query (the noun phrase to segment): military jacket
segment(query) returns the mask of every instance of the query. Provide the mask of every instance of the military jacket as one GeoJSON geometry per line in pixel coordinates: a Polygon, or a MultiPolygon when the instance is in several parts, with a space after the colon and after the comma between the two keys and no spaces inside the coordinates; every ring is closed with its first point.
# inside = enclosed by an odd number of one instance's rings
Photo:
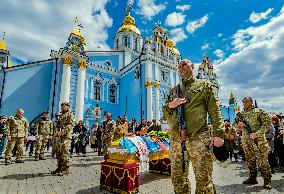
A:
{"type": "Polygon", "coordinates": [[[46,119],[42,117],[38,119],[35,123],[35,134],[37,135],[50,136],[52,134],[53,128],[53,124],[51,120],[50,119],[44,120],[46,119]]]}
{"type": "Polygon", "coordinates": [[[236,138],[237,135],[236,130],[233,126],[229,126],[231,127],[225,128],[225,138],[228,139],[229,139],[229,136],[232,135],[236,138]]]}
{"type": "Polygon", "coordinates": [[[63,137],[70,139],[72,138],[72,131],[75,124],[75,117],[73,113],[68,111],[66,112],[61,112],[61,114],[57,117],[56,122],[56,124],[55,137],[57,132],[62,131],[63,133],[63,137]]]}
{"type": "MultiPolygon", "coordinates": [[[[264,136],[266,132],[270,129],[271,125],[271,120],[269,114],[263,110],[258,108],[252,107],[242,111],[241,113],[243,116],[245,120],[249,125],[252,130],[252,133],[257,133],[259,137],[260,136],[264,136]]],[[[245,132],[247,132],[247,129],[245,129],[245,132]]],[[[237,117],[236,120],[238,120],[237,117]]],[[[236,125],[236,123],[233,124],[236,125]]]]}
{"type": "MultiPolygon", "coordinates": [[[[187,137],[196,133],[204,127],[208,128],[207,121],[207,113],[209,114],[211,122],[213,126],[213,135],[216,136],[223,137],[224,131],[223,121],[220,109],[220,104],[217,97],[214,93],[211,85],[209,81],[203,80],[198,80],[193,76],[187,80],[183,80],[180,84],[181,92],[181,97],[186,98],[187,102],[185,105],[185,122],[187,137]]],[[[171,110],[168,106],[169,102],[173,101],[176,96],[175,88],[171,89],[165,104],[163,107],[163,112],[164,116],[168,119],[170,127],[170,132],[172,136],[179,136],[178,122],[177,113],[177,108],[171,110]]]]}
{"type": "Polygon", "coordinates": [[[108,120],[110,121],[105,121],[104,124],[103,128],[104,128],[102,132],[102,139],[108,139],[112,140],[114,138],[114,134],[116,127],[116,122],[113,120],[108,120]]]}
{"type": "Polygon", "coordinates": [[[11,137],[19,138],[20,137],[25,137],[27,134],[29,126],[29,124],[26,118],[24,117],[21,118],[21,119],[16,116],[9,118],[6,130],[6,134],[9,135],[11,135],[11,137]]]}

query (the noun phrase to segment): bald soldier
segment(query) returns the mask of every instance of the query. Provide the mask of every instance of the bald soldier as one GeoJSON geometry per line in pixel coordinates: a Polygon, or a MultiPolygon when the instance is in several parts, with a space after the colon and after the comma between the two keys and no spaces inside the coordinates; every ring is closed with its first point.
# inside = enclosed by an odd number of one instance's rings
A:
{"type": "Polygon", "coordinates": [[[15,163],[21,163],[25,162],[22,159],[23,154],[24,140],[27,135],[29,124],[27,120],[23,115],[24,113],[23,109],[18,109],[15,116],[9,118],[6,130],[6,133],[8,137],[8,141],[7,148],[5,154],[5,165],[7,165],[11,164],[11,153],[16,143],[17,146],[16,157],[15,163]]]}
{"type": "Polygon", "coordinates": [[[242,100],[243,104],[243,111],[241,112],[242,122],[237,113],[234,125],[238,124],[238,127],[243,129],[242,137],[241,141],[243,150],[244,150],[246,161],[249,171],[249,178],[242,183],[250,185],[258,184],[257,179],[257,170],[259,169],[264,180],[263,189],[272,189],[271,176],[271,171],[268,160],[268,155],[270,151],[270,148],[266,140],[265,136],[266,132],[270,129],[271,125],[271,120],[269,114],[263,110],[253,106],[253,101],[251,97],[246,97],[242,100]]]}
{"type": "Polygon", "coordinates": [[[221,147],[224,142],[222,138],[224,134],[223,121],[220,110],[220,105],[210,83],[205,80],[198,80],[193,75],[194,66],[190,60],[182,60],[177,67],[182,80],[180,84],[181,94],[182,98],[176,98],[175,90],[176,88],[170,90],[170,93],[163,108],[163,114],[168,120],[170,127],[170,131],[171,137],[170,141],[171,167],[172,168],[171,175],[173,185],[176,194],[190,194],[191,192],[190,183],[188,177],[188,165],[190,160],[192,163],[196,181],[196,193],[200,194],[202,193],[211,194],[215,193],[215,190],[212,179],[213,163],[213,158],[211,144],[212,140],[215,147],[221,147]],[[186,134],[180,134],[177,115],[177,107],[182,104],[185,105],[185,122],[186,134]],[[182,140],[186,140],[186,160],[187,160],[185,173],[182,172],[182,163],[181,144],[182,140]],[[213,126],[213,133],[209,128],[207,122],[207,113],[209,114],[211,122],[213,126]]]}

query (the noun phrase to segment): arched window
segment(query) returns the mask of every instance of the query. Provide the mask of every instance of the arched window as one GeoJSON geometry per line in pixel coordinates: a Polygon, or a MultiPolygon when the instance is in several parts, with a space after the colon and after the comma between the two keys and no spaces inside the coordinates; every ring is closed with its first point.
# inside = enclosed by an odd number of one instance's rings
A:
{"type": "Polygon", "coordinates": [[[136,38],[135,41],[135,45],[134,50],[138,51],[138,38],[136,38]]]}
{"type": "Polygon", "coordinates": [[[116,87],[113,83],[111,86],[110,84],[110,102],[112,103],[116,103],[116,87]]]}
{"type": "Polygon", "coordinates": [[[124,36],[124,46],[128,47],[128,37],[126,36],[124,36]]]}
{"type": "Polygon", "coordinates": [[[166,70],[161,70],[161,75],[162,81],[166,82],[167,80],[167,75],[166,70]]]}
{"type": "Polygon", "coordinates": [[[115,42],[115,46],[116,44],[115,48],[118,49],[118,37],[115,42]]]}
{"type": "Polygon", "coordinates": [[[94,88],[94,99],[100,101],[100,91],[101,85],[99,81],[95,81],[94,88]]]}

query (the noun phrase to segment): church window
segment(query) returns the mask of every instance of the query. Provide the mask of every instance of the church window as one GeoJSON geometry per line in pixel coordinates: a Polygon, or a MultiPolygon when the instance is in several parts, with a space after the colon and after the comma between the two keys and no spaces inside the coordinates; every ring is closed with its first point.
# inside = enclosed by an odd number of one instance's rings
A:
{"type": "Polygon", "coordinates": [[[124,38],[124,45],[125,47],[129,47],[128,37],[126,35],[124,38]]]}
{"type": "Polygon", "coordinates": [[[115,46],[116,44],[115,48],[116,47],[117,50],[118,48],[118,37],[116,40],[115,46]]]}
{"type": "Polygon", "coordinates": [[[137,52],[138,50],[138,38],[136,38],[135,41],[135,47],[134,47],[137,52]]]}
{"type": "Polygon", "coordinates": [[[162,81],[166,82],[167,81],[167,77],[166,72],[167,71],[163,70],[161,72],[162,81]]]}
{"type": "Polygon", "coordinates": [[[136,80],[140,79],[140,69],[139,71],[138,66],[135,71],[135,78],[136,80]]]}
{"type": "Polygon", "coordinates": [[[112,103],[116,103],[116,87],[113,83],[111,86],[110,84],[110,102],[112,103]]]}
{"type": "Polygon", "coordinates": [[[164,49],[162,45],[161,46],[160,50],[162,55],[163,53],[164,55],[164,49]]]}
{"type": "Polygon", "coordinates": [[[95,100],[96,100],[100,101],[100,90],[101,86],[100,88],[100,82],[99,81],[95,81],[94,88],[94,96],[95,100]]]}

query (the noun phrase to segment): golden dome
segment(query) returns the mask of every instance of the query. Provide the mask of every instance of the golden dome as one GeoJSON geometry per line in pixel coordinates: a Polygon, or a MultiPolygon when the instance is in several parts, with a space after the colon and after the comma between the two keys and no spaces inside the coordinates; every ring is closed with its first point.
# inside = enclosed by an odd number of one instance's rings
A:
{"type": "Polygon", "coordinates": [[[127,32],[131,31],[136,33],[140,35],[141,35],[140,31],[137,27],[135,23],[134,17],[133,19],[130,15],[127,15],[124,20],[123,23],[119,29],[117,33],[122,32],[127,32]]]}
{"type": "Polygon", "coordinates": [[[176,47],[174,43],[171,39],[169,39],[167,40],[165,45],[170,48],[171,51],[175,54],[181,55],[180,54],[180,53],[176,47]]]}
{"type": "Polygon", "coordinates": [[[7,51],[6,43],[5,43],[4,39],[0,41],[0,50],[7,51]]]}
{"type": "Polygon", "coordinates": [[[71,34],[70,34],[68,39],[70,40],[72,34],[73,34],[77,36],[79,36],[85,51],[87,51],[85,40],[85,38],[81,33],[78,27],[74,27],[74,28],[71,34]]]}

